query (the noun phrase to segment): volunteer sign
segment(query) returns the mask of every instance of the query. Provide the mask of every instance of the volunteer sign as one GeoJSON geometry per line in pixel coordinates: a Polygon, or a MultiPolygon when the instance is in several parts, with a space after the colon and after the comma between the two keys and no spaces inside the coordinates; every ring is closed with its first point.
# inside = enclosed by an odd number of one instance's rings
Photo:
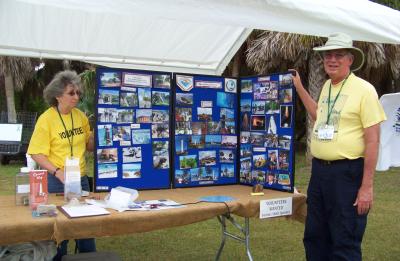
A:
{"type": "Polygon", "coordinates": [[[260,203],[260,219],[275,217],[282,216],[291,215],[292,213],[292,197],[288,197],[286,198],[280,198],[268,200],[261,200],[260,203]]]}

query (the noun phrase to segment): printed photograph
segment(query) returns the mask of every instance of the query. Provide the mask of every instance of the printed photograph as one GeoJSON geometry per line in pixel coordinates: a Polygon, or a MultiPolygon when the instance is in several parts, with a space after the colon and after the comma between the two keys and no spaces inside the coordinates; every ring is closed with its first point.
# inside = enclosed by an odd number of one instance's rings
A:
{"type": "Polygon", "coordinates": [[[169,156],[167,155],[165,156],[153,156],[153,168],[156,169],[169,169],[169,156]]]}
{"type": "Polygon", "coordinates": [[[264,116],[258,116],[252,115],[251,118],[251,130],[256,131],[265,131],[266,125],[266,121],[265,123],[266,117],[264,116]]]}
{"type": "Polygon", "coordinates": [[[118,116],[118,112],[116,108],[98,108],[98,122],[107,122],[116,123],[117,121],[118,116]]]}
{"type": "Polygon", "coordinates": [[[290,150],[291,140],[291,136],[289,135],[280,135],[279,138],[279,148],[281,148],[286,150],[290,150]]]}
{"type": "Polygon", "coordinates": [[[252,100],[250,99],[241,99],[241,109],[240,107],[242,113],[243,112],[250,112],[251,110],[251,104],[252,100]]]}
{"type": "Polygon", "coordinates": [[[118,72],[102,72],[100,75],[100,79],[101,87],[119,87],[121,84],[121,74],[118,72]]]}
{"type": "Polygon", "coordinates": [[[292,99],[293,95],[292,97],[292,89],[281,89],[279,92],[279,101],[281,104],[284,103],[292,103],[293,100],[292,99]]]}
{"type": "Polygon", "coordinates": [[[192,121],[192,108],[183,108],[179,107],[181,108],[176,108],[175,117],[176,121],[179,122],[185,121],[186,122],[192,121]]]}
{"type": "Polygon", "coordinates": [[[152,144],[152,155],[155,156],[168,156],[169,154],[169,141],[153,141],[152,144]]]}
{"type": "Polygon", "coordinates": [[[278,174],[278,184],[285,186],[289,186],[291,184],[290,179],[290,175],[288,174],[278,174]]]}
{"type": "Polygon", "coordinates": [[[111,146],[113,145],[112,136],[112,126],[111,124],[107,124],[105,125],[98,125],[98,142],[99,146],[111,146]]]}
{"type": "Polygon", "coordinates": [[[277,134],[277,126],[275,121],[275,117],[272,115],[268,115],[266,116],[267,122],[267,127],[266,129],[268,134],[277,134]]]}
{"type": "Polygon", "coordinates": [[[280,108],[280,127],[283,128],[291,128],[292,124],[292,116],[293,106],[291,105],[281,105],[280,108]]]}
{"type": "Polygon", "coordinates": [[[278,98],[278,82],[274,81],[270,81],[269,84],[269,86],[267,90],[267,94],[266,98],[270,100],[277,100],[278,98]]]}
{"type": "Polygon", "coordinates": [[[104,163],[117,163],[118,161],[118,153],[117,148],[109,148],[107,149],[97,149],[97,161],[99,164],[104,163]]]}
{"type": "Polygon", "coordinates": [[[99,89],[99,93],[98,102],[99,105],[103,104],[106,105],[119,105],[119,92],[118,90],[104,89],[99,89]]]}
{"type": "Polygon", "coordinates": [[[188,142],[189,136],[176,136],[175,139],[175,150],[177,155],[187,155],[188,151],[188,142]]]}
{"type": "Polygon", "coordinates": [[[130,147],[122,148],[123,163],[141,162],[142,160],[142,149],[139,145],[138,147],[130,147]]]}
{"type": "Polygon", "coordinates": [[[176,106],[192,106],[193,104],[193,93],[176,93],[176,106]]]}
{"type": "Polygon", "coordinates": [[[221,169],[220,176],[223,177],[231,178],[235,176],[234,173],[235,173],[234,170],[234,165],[232,164],[221,164],[221,169]]]}
{"type": "Polygon", "coordinates": [[[150,142],[150,130],[148,129],[133,129],[132,132],[132,144],[149,144],[150,142]]]}
{"type": "Polygon", "coordinates": [[[234,121],[235,117],[235,111],[233,109],[221,108],[220,111],[220,118],[226,121],[234,121]]]}
{"type": "Polygon", "coordinates": [[[265,114],[265,101],[253,101],[252,104],[252,114],[265,114]]]}
{"type": "Polygon", "coordinates": [[[209,108],[197,107],[197,112],[198,120],[201,121],[210,121],[212,118],[212,108],[209,108]]]}
{"type": "Polygon", "coordinates": [[[258,155],[253,155],[253,166],[256,168],[264,168],[266,166],[267,162],[266,155],[264,154],[260,154],[258,155]]]}
{"type": "Polygon", "coordinates": [[[245,144],[250,142],[250,132],[244,131],[243,130],[240,134],[240,142],[241,144],[245,144]]]}
{"type": "Polygon", "coordinates": [[[252,181],[250,181],[254,184],[261,184],[265,182],[265,171],[259,170],[252,170],[251,175],[251,177],[252,181]]]}
{"type": "Polygon", "coordinates": [[[279,75],[279,83],[281,87],[287,87],[291,85],[292,85],[292,77],[291,73],[287,73],[289,74],[283,74],[279,75]]]}
{"type": "Polygon", "coordinates": [[[252,150],[252,146],[249,144],[241,144],[240,149],[240,156],[241,158],[246,157],[251,157],[253,155],[252,150]]]}
{"type": "Polygon", "coordinates": [[[141,164],[137,164],[122,164],[122,178],[125,179],[137,178],[141,178],[141,164]]]}
{"type": "Polygon", "coordinates": [[[241,158],[240,161],[240,167],[241,169],[245,169],[250,170],[252,166],[251,159],[250,157],[246,158],[241,158]]]}
{"type": "Polygon", "coordinates": [[[225,91],[228,92],[236,93],[237,91],[237,80],[235,79],[225,78],[225,91]]]}
{"type": "Polygon", "coordinates": [[[251,132],[250,135],[250,144],[254,145],[255,146],[263,146],[264,144],[264,133],[260,132],[251,132]]]}
{"type": "Polygon", "coordinates": [[[219,169],[216,167],[207,166],[199,169],[199,180],[204,181],[213,181],[218,180],[219,173],[219,169]]]}
{"type": "Polygon", "coordinates": [[[120,107],[137,107],[138,105],[138,97],[136,92],[122,92],[121,90],[120,95],[120,107]]]}
{"type": "Polygon", "coordinates": [[[176,122],[175,135],[192,135],[192,131],[191,122],[176,122]]]}
{"type": "Polygon", "coordinates": [[[152,138],[168,138],[169,136],[169,124],[167,123],[161,123],[157,124],[152,124],[152,128],[151,126],[152,132],[152,138]]]}
{"type": "Polygon", "coordinates": [[[279,102],[278,104],[277,100],[267,100],[265,104],[265,112],[266,114],[270,114],[279,113],[279,102]]]}
{"type": "Polygon", "coordinates": [[[193,135],[205,135],[207,134],[207,130],[206,126],[207,126],[205,122],[192,122],[192,131],[193,135]]]}
{"type": "Polygon", "coordinates": [[[251,174],[250,170],[246,169],[240,169],[240,183],[251,183],[251,174]]]}
{"type": "Polygon", "coordinates": [[[184,169],[186,170],[175,170],[175,183],[178,184],[189,184],[190,182],[190,170],[188,169],[184,169]]]}
{"type": "Polygon", "coordinates": [[[134,109],[118,109],[117,123],[133,123],[134,121],[134,109]]]}
{"type": "Polygon", "coordinates": [[[200,166],[209,166],[216,165],[216,151],[214,150],[210,151],[199,151],[199,160],[200,166]]]}
{"type": "Polygon", "coordinates": [[[142,108],[150,108],[152,107],[151,100],[152,102],[151,95],[151,89],[149,88],[138,88],[138,93],[139,107],[142,108]]]}
{"type": "Polygon", "coordinates": [[[234,136],[222,135],[221,143],[221,147],[228,148],[236,148],[237,146],[237,136],[234,136]]]}
{"type": "Polygon", "coordinates": [[[197,149],[204,148],[205,146],[205,136],[203,135],[191,135],[189,138],[189,148],[193,148],[197,149]]]}
{"type": "Polygon", "coordinates": [[[152,91],[151,98],[153,107],[154,106],[169,106],[170,93],[169,92],[157,91],[152,91]]]}
{"type": "Polygon", "coordinates": [[[154,88],[157,88],[170,89],[171,85],[171,79],[170,75],[166,74],[154,74],[153,76],[153,80],[154,88]]]}
{"type": "Polygon", "coordinates": [[[279,144],[278,139],[278,135],[274,134],[266,134],[265,137],[265,145],[263,146],[268,147],[278,148],[279,144]]]}
{"type": "Polygon", "coordinates": [[[150,109],[136,109],[136,123],[151,123],[152,110],[150,109]]]}
{"type": "Polygon", "coordinates": [[[235,100],[235,95],[230,93],[221,92],[217,92],[217,106],[227,108],[234,108],[235,100]]]}
{"type": "Polygon", "coordinates": [[[169,110],[154,110],[153,108],[151,116],[151,122],[154,123],[168,123],[169,121],[169,110]]]}
{"type": "MultiPolygon", "coordinates": [[[[225,124],[225,126],[222,126],[220,133],[223,134],[235,134],[236,132],[235,121],[226,121],[225,124]]],[[[221,122],[222,124],[222,121],[221,122]]]]}
{"type": "Polygon", "coordinates": [[[207,133],[210,134],[219,134],[220,132],[220,126],[219,122],[212,121],[208,121],[210,122],[207,122],[207,133]]]}
{"type": "Polygon", "coordinates": [[[289,168],[289,151],[281,150],[279,151],[278,164],[278,169],[287,171],[289,168]]]}
{"type": "Polygon", "coordinates": [[[243,112],[245,113],[241,113],[241,123],[240,125],[241,131],[249,131],[250,129],[250,116],[249,112],[243,112]]]}
{"type": "Polygon", "coordinates": [[[130,125],[120,126],[115,125],[114,124],[112,134],[113,132],[113,141],[130,141],[131,139],[131,130],[130,125]]]}
{"type": "Polygon", "coordinates": [[[233,163],[235,158],[235,154],[234,154],[233,150],[220,150],[219,153],[220,160],[219,158],[220,163],[233,163]]]}
{"type": "Polygon", "coordinates": [[[268,150],[268,160],[267,169],[270,170],[276,170],[278,167],[278,150],[268,150]]]}
{"type": "Polygon", "coordinates": [[[205,138],[206,147],[208,148],[211,147],[219,147],[221,144],[221,135],[206,135],[205,138]]]}
{"type": "Polygon", "coordinates": [[[254,100],[266,100],[267,98],[267,93],[269,89],[270,82],[258,82],[260,83],[255,83],[253,87],[253,96],[254,100]]]}
{"type": "Polygon", "coordinates": [[[200,173],[200,168],[194,168],[189,170],[190,174],[190,176],[191,182],[195,182],[199,181],[200,177],[199,171],[200,173]]]}
{"type": "Polygon", "coordinates": [[[98,167],[98,178],[100,179],[113,178],[117,178],[118,174],[118,171],[117,164],[99,164],[98,167]]]}
{"type": "Polygon", "coordinates": [[[267,171],[266,176],[267,182],[269,186],[270,184],[270,186],[276,183],[277,183],[277,175],[276,175],[273,173],[269,171],[267,171]]]}
{"type": "Polygon", "coordinates": [[[253,91],[253,87],[252,80],[248,79],[242,79],[241,82],[241,92],[244,93],[251,93],[253,91]]]}
{"type": "Polygon", "coordinates": [[[197,162],[197,156],[195,155],[187,155],[183,156],[179,156],[179,159],[180,169],[185,169],[196,168],[198,167],[197,162]]]}

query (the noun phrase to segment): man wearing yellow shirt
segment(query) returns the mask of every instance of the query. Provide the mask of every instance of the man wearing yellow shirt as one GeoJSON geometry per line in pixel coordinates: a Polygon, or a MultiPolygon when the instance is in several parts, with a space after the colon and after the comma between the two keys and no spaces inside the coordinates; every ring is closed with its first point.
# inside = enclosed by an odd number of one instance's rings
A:
{"type": "MultiPolygon", "coordinates": [[[[78,104],[81,92],[81,82],[79,76],[74,71],[62,71],[55,75],[53,79],[46,87],[44,91],[44,97],[46,101],[50,106],[39,118],[37,122],[29,145],[28,152],[41,168],[48,170],[48,191],[51,193],[64,192],[64,168],[65,162],[68,157],[78,158],[80,163],[81,180],[82,190],[90,191],[88,178],[85,174],[85,159],[84,155],[86,150],[93,151],[94,143],[88,120],[84,113],[74,107],[78,104]]],[[[77,246],[80,252],[91,252],[96,251],[95,241],[93,238],[76,240],[77,246]]],[[[65,240],[58,246],[57,253],[53,260],[56,261],[61,260],[63,256],[67,254],[67,248],[68,240],[65,240]]]]}
{"type": "Polygon", "coordinates": [[[361,68],[364,61],[364,54],[360,49],[353,47],[352,39],[344,33],[336,33],[330,35],[325,45],[313,49],[322,53],[325,71],[329,77],[322,89],[318,102],[314,101],[304,88],[298,73],[293,76],[293,80],[296,90],[306,109],[314,121],[314,125],[311,142],[312,164],[312,173],[309,185],[307,202],[308,206],[306,223],[304,235],[304,243],[307,260],[362,260],[361,244],[367,221],[367,215],[373,204],[373,178],[377,159],[379,140],[379,126],[386,118],[375,89],[371,84],[351,73],[361,68]]]}

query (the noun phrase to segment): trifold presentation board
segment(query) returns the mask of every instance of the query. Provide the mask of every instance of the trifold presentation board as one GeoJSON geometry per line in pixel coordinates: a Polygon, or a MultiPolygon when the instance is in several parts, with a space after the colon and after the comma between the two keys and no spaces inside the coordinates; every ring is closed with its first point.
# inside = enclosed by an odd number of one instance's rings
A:
{"type": "Polygon", "coordinates": [[[137,189],[155,189],[234,184],[243,184],[250,185],[261,184],[266,188],[292,192],[294,185],[294,93],[291,74],[287,73],[262,76],[235,78],[160,72],[97,68],[95,143],[96,147],[94,175],[96,191],[108,191],[114,187],[121,186],[137,189]]]}

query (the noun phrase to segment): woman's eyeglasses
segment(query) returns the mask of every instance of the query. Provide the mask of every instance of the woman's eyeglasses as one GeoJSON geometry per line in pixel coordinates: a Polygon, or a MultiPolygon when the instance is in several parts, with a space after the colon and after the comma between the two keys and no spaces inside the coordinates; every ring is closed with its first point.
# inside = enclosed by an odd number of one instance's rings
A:
{"type": "Polygon", "coordinates": [[[67,93],[67,94],[71,96],[78,95],[76,96],[81,96],[81,92],[79,91],[71,91],[67,93]]]}

